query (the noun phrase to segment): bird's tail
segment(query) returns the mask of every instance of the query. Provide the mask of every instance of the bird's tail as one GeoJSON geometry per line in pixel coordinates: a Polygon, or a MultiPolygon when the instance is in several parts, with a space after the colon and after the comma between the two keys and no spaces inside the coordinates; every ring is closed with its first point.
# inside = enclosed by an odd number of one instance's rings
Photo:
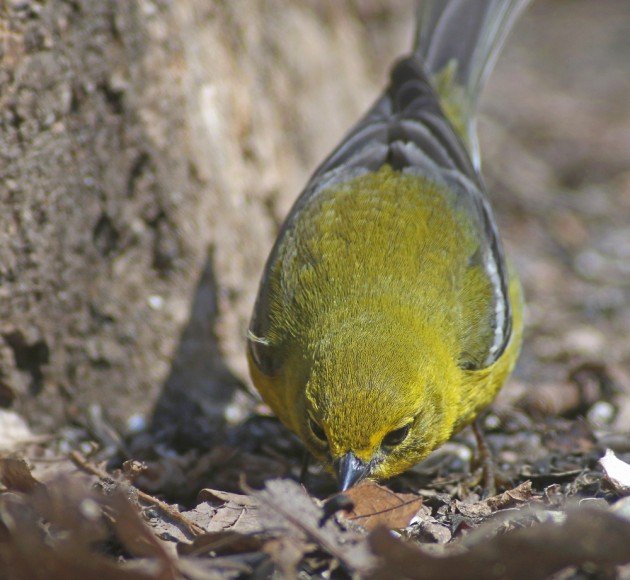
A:
{"type": "Polygon", "coordinates": [[[504,41],[520,14],[531,0],[424,0],[420,3],[414,52],[421,60],[441,100],[442,107],[452,123],[469,145],[475,165],[479,167],[479,159],[474,118],[480,93],[494,65],[504,41]]]}

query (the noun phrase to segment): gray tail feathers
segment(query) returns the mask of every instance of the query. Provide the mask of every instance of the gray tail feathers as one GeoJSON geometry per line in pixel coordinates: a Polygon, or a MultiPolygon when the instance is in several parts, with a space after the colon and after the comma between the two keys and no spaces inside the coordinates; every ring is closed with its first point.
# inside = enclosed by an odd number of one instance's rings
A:
{"type": "Polygon", "coordinates": [[[441,98],[443,107],[452,122],[472,148],[474,161],[478,164],[474,118],[479,95],[495,63],[503,43],[518,17],[531,0],[423,0],[418,10],[417,34],[414,52],[422,61],[441,98]]]}

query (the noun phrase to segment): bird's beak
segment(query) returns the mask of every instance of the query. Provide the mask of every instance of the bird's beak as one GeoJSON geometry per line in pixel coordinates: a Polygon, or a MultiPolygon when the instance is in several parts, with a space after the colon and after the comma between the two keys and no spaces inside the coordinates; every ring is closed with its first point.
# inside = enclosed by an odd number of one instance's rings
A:
{"type": "Polygon", "coordinates": [[[352,487],[367,476],[370,470],[370,464],[362,461],[355,456],[352,452],[348,452],[343,456],[333,462],[334,467],[336,472],[341,491],[345,491],[352,487]]]}

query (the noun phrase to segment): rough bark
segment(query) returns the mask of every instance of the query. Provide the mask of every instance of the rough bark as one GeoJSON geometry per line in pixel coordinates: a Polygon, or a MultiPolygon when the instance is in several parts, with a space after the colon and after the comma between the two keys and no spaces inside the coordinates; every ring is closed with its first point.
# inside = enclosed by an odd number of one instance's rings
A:
{"type": "Polygon", "coordinates": [[[369,3],[263,0],[204,1],[146,0],[8,0],[0,13],[1,52],[0,81],[0,404],[16,408],[40,428],[50,428],[70,418],[81,418],[92,404],[100,405],[120,427],[134,414],[147,415],[163,392],[158,408],[167,422],[178,419],[172,404],[175,400],[216,418],[245,374],[243,338],[262,266],[278,224],[315,164],[377,92],[388,60],[408,44],[411,3],[369,3]]]}

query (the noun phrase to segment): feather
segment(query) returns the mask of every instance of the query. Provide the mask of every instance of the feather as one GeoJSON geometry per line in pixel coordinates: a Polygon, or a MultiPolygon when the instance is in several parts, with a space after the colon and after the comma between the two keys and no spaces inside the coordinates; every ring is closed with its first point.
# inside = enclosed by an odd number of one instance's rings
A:
{"type": "Polygon", "coordinates": [[[478,170],[480,165],[475,124],[475,114],[479,96],[496,61],[505,40],[517,19],[531,0],[426,0],[420,4],[414,53],[423,64],[442,100],[442,104],[454,126],[458,128],[470,148],[475,166],[478,170]]]}

